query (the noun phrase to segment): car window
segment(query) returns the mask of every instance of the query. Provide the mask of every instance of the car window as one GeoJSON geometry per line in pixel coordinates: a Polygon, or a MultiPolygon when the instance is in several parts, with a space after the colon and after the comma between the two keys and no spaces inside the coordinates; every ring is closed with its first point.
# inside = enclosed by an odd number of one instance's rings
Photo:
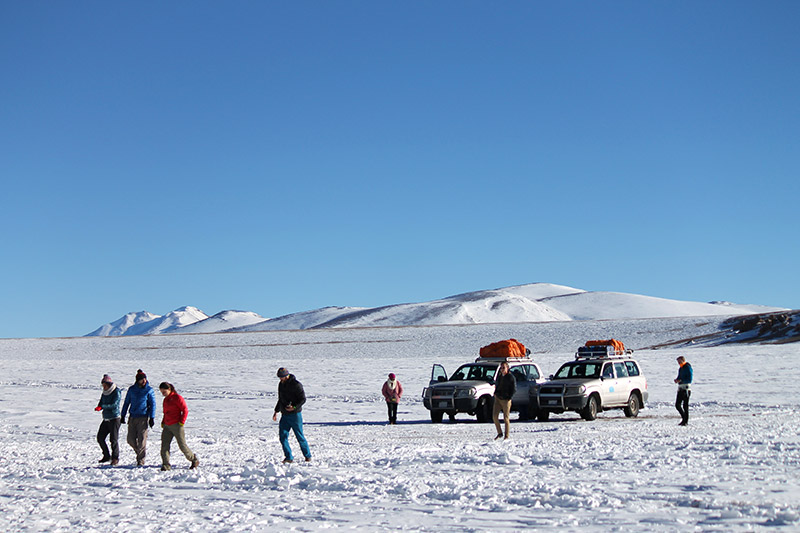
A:
{"type": "Polygon", "coordinates": [[[527,381],[527,377],[526,368],[523,366],[517,366],[510,369],[511,374],[514,376],[517,382],[523,381],[527,381]]]}
{"type": "Polygon", "coordinates": [[[618,363],[614,363],[614,366],[616,374],[618,378],[628,377],[628,373],[627,368],[623,361],[618,363]]]}
{"type": "Polygon", "coordinates": [[[536,380],[540,378],[540,375],[538,371],[536,366],[530,365],[528,367],[529,379],[532,380],[536,380]]]}
{"type": "Polygon", "coordinates": [[[600,364],[596,363],[584,363],[567,363],[561,367],[554,377],[557,379],[576,378],[598,378],[600,374],[600,364]]]}
{"type": "Polygon", "coordinates": [[[639,368],[638,368],[637,364],[633,361],[626,361],[625,364],[627,368],[629,377],[630,376],[639,376],[640,374],[639,368]]]}
{"type": "Polygon", "coordinates": [[[612,378],[614,377],[613,372],[613,366],[610,362],[603,367],[602,377],[605,378],[612,378]]]}

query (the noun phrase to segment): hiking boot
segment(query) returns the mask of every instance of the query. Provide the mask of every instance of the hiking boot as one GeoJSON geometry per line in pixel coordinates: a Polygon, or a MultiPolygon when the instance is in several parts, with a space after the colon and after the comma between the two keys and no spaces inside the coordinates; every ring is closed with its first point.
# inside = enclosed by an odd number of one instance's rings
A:
{"type": "Polygon", "coordinates": [[[199,460],[196,455],[194,458],[192,459],[190,469],[195,469],[197,468],[199,464],[199,460]]]}
{"type": "Polygon", "coordinates": [[[305,462],[311,462],[311,457],[305,457],[305,462]]]}
{"type": "Polygon", "coordinates": [[[115,459],[112,459],[110,464],[113,466],[114,466],[118,465],[119,461],[119,459],[117,458],[113,458],[115,459]]]}
{"type": "Polygon", "coordinates": [[[100,463],[104,463],[109,461],[112,459],[109,457],[103,457],[97,462],[100,463]]]}
{"type": "Polygon", "coordinates": [[[502,433],[498,433],[494,440],[497,440],[503,438],[503,434],[502,433]]]}
{"type": "Polygon", "coordinates": [[[286,458],[281,462],[284,464],[288,464],[293,463],[293,460],[291,459],[286,458]]]}
{"type": "Polygon", "coordinates": [[[145,464],[144,460],[137,460],[137,466],[145,466],[145,464]]]}
{"type": "Polygon", "coordinates": [[[161,466],[161,471],[169,471],[171,470],[171,466],[166,464],[161,466]]]}

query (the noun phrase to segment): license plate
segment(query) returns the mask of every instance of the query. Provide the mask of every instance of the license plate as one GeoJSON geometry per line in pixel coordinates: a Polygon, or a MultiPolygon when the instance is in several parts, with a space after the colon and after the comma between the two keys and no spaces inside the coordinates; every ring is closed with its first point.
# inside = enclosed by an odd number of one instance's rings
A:
{"type": "Polygon", "coordinates": [[[447,408],[449,405],[450,404],[446,401],[440,401],[438,405],[441,408],[447,408]]]}
{"type": "Polygon", "coordinates": [[[556,400],[548,400],[548,405],[557,405],[558,403],[558,401],[556,400]]]}

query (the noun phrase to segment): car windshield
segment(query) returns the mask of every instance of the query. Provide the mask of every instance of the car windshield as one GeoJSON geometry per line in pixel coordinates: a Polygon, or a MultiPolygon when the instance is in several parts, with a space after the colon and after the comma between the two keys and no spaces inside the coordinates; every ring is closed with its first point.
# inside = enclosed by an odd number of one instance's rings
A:
{"type": "Polygon", "coordinates": [[[460,367],[452,376],[450,380],[480,380],[490,382],[493,380],[497,367],[493,366],[471,364],[460,367]]]}
{"type": "Polygon", "coordinates": [[[563,379],[578,378],[595,379],[600,376],[601,367],[601,363],[581,362],[564,363],[552,379],[563,379]]]}

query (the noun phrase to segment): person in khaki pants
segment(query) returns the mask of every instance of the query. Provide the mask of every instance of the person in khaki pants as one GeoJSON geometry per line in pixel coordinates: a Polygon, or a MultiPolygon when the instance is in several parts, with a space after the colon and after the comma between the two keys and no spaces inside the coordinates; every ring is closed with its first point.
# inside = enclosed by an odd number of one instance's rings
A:
{"type": "Polygon", "coordinates": [[[190,468],[194,469],[199,465],[199,460],[186,443],[184,426],[188,416],[188,407],[183,397],[177,393],[173,385],[167,382],[162,382],[159,386],[159,390],[164,397],[163,404],[163,414],[161,442],[162,471],[171,470],[170,459],[170,449],[173,438],[177,441],[180,450],[191,464],[190,468]]]}
{"type": "Polygon", "coordinates": [[[493,419],[497,432],[496,440],[501,438],[508,439],[510,430],[510,411],[512,399],[516,391],[516,379],[509,371],[509,364],[505,361],[500,364],[495,382],[495,388],[493,410],[493,419]],[[499,420],[499,414],[501,410],[504,414],[505,433],[502,432],[499,420]]]}

